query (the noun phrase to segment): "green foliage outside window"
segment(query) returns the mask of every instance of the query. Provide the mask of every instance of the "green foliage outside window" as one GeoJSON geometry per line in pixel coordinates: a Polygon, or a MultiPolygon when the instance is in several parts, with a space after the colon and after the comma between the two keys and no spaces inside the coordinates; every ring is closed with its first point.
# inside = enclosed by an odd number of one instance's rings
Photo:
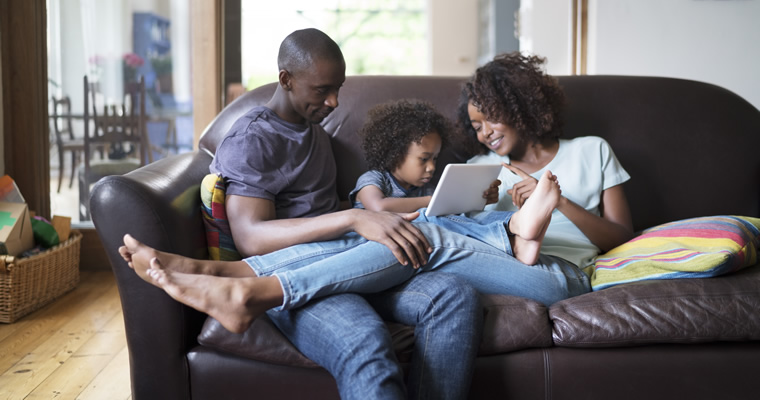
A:
{"type": "MultiPolygon", "coordinates": [[[[424,0],[395,1],[371,0],[360,1],[334,0],[331,5],[329,1],[311,2],[292,2],[293,8],[289,9],[281,3],[272,18],[282,24],[292,23],[293,27],[289,31],[310,27],[315,27],[325,32],[339,44],[346,60],[347,75],[421,75],[427,73],[427,20],[424,0]]],[[[254,60],[263,66],[255,71],[243,69],[243,76],[247,77],[246,88],[251,89],[277,80],[276,61],[276,53],[268,58],[262,54],[260,59],[254,60]]],[[[260,2],[249,0],[243,2],[243,7],[260,7],[250,11],[263,21],[267,20],[260,2]]],[[[251,42],[259,44],[261,40],[273,40],[262,26],[262,34],[255,34],[251,42]]],[[[244,37],[243,52],[250,51],[257,52],[261,48],[257,46],[246,47],[244,37]]],[[[246,22],[244,10],[242,23],[245,31],[246,22]]]]}

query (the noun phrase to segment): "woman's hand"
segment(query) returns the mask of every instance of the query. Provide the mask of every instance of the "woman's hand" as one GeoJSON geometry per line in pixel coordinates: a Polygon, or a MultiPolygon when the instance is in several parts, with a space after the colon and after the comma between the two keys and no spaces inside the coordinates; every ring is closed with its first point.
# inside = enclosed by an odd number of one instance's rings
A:
{"type": "Polygon", "coordinates": [[[484,191],[483,196],[486,200],[486,204],[493,204],[498,202],[499,198],[499,188],[501,181],[497,179],[492,183],[486,191],[484,191]]]}
{"type": "Polygon", "coordinates": [[[538,180],[534,178],[519,168],[502,162],[502,166],[519,176],[522,180],[513,186],[511,189],[507,190],[507,193],[511,195],[513,204],[520,209],[533,192],[538,184],[538,180]]]}

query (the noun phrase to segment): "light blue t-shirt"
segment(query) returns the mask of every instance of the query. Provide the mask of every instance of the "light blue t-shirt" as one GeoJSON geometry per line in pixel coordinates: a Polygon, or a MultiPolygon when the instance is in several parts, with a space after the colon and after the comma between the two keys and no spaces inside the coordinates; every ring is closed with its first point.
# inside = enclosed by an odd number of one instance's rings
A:
{"type": "MultiPolygon", "coordinates": [[[[599,209],[602,191],[625,182],[631,178],[617,159],[608,143],[600,137],[588,136],[568,140],[560,138],[558,153],[544,168],[529,175],[537,179],[548,169],[557,176],[563,196],[595,215],[600,216],[599,209]]],[[[541,253],[560,257],[582,268],[591,264],[600,250],[566,217],[555,208],[541,248],[541,253]]],[[[498,178],[502,183],[499,189],[499,202],[485,206],[487,210],[517,211],[507,190],[523,179],[504,168],[498,178]]],[[[492,152],[474,157],[467,162],[479,164],[510,163],[508,155],[503,157],[492,152]]]]}

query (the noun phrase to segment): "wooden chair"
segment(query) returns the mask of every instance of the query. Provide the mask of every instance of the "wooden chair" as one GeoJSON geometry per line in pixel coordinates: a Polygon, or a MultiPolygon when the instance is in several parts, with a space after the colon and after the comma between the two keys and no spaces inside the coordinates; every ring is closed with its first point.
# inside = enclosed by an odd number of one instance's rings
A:
{"type": "Polygon", "coordinates": [[[60,194],[65,168],[65,153],[70,151],[71,157],[71,175],[69,184],[69,188],[72,187],[80,157],[84,149],[84,138],[74,135],[71,110],[71,101],[68,95],[60,98],[52,97],[52,109],[53,115],[51,116],[53,128],[56,139],[56,146],[58,151],[59,167],[59,173],[57,191],[60,194]]]}
{"type": "Polygon", "coordinates": [[[109,175],[122,175],[153,161],[147,133],[145,107],[146,95],[144,77],[135,85],[131,86],[125,95],[123,104],[117,105],[99,104],[97,85],[90,83],[86,75],[84,79],[85,105],[84,119],[85,123],[84,148],[84,159],[79,170],[79,205],[80,221],[90,220],[89,205],[90,186],[102,178],[109,175]],[[99,147],[108,155],[97,159],[92,157],[99,147]]]}

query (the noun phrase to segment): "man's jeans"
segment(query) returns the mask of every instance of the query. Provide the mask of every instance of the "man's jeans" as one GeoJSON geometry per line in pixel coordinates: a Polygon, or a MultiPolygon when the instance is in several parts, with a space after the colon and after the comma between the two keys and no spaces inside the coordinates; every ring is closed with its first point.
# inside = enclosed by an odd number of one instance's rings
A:
{"type": "Polygon", "coordinates": [[[340,294],[315,300],[302,307],[287,311],[269,311],[268,315],[289,340],[305,355],[328,370],[336,380],[342,399],[466,399],[469,391],[474,362],[480,342],[483,316],[477,293],[460,279],[444,273],[419,275],[401,285],[382,292],[361,297],[355,294],[340,294]],[[395,358],[390,335],[383,320],[394,321],[415,327],[414,346],[405,390],[402,371],[395,358]]]}

